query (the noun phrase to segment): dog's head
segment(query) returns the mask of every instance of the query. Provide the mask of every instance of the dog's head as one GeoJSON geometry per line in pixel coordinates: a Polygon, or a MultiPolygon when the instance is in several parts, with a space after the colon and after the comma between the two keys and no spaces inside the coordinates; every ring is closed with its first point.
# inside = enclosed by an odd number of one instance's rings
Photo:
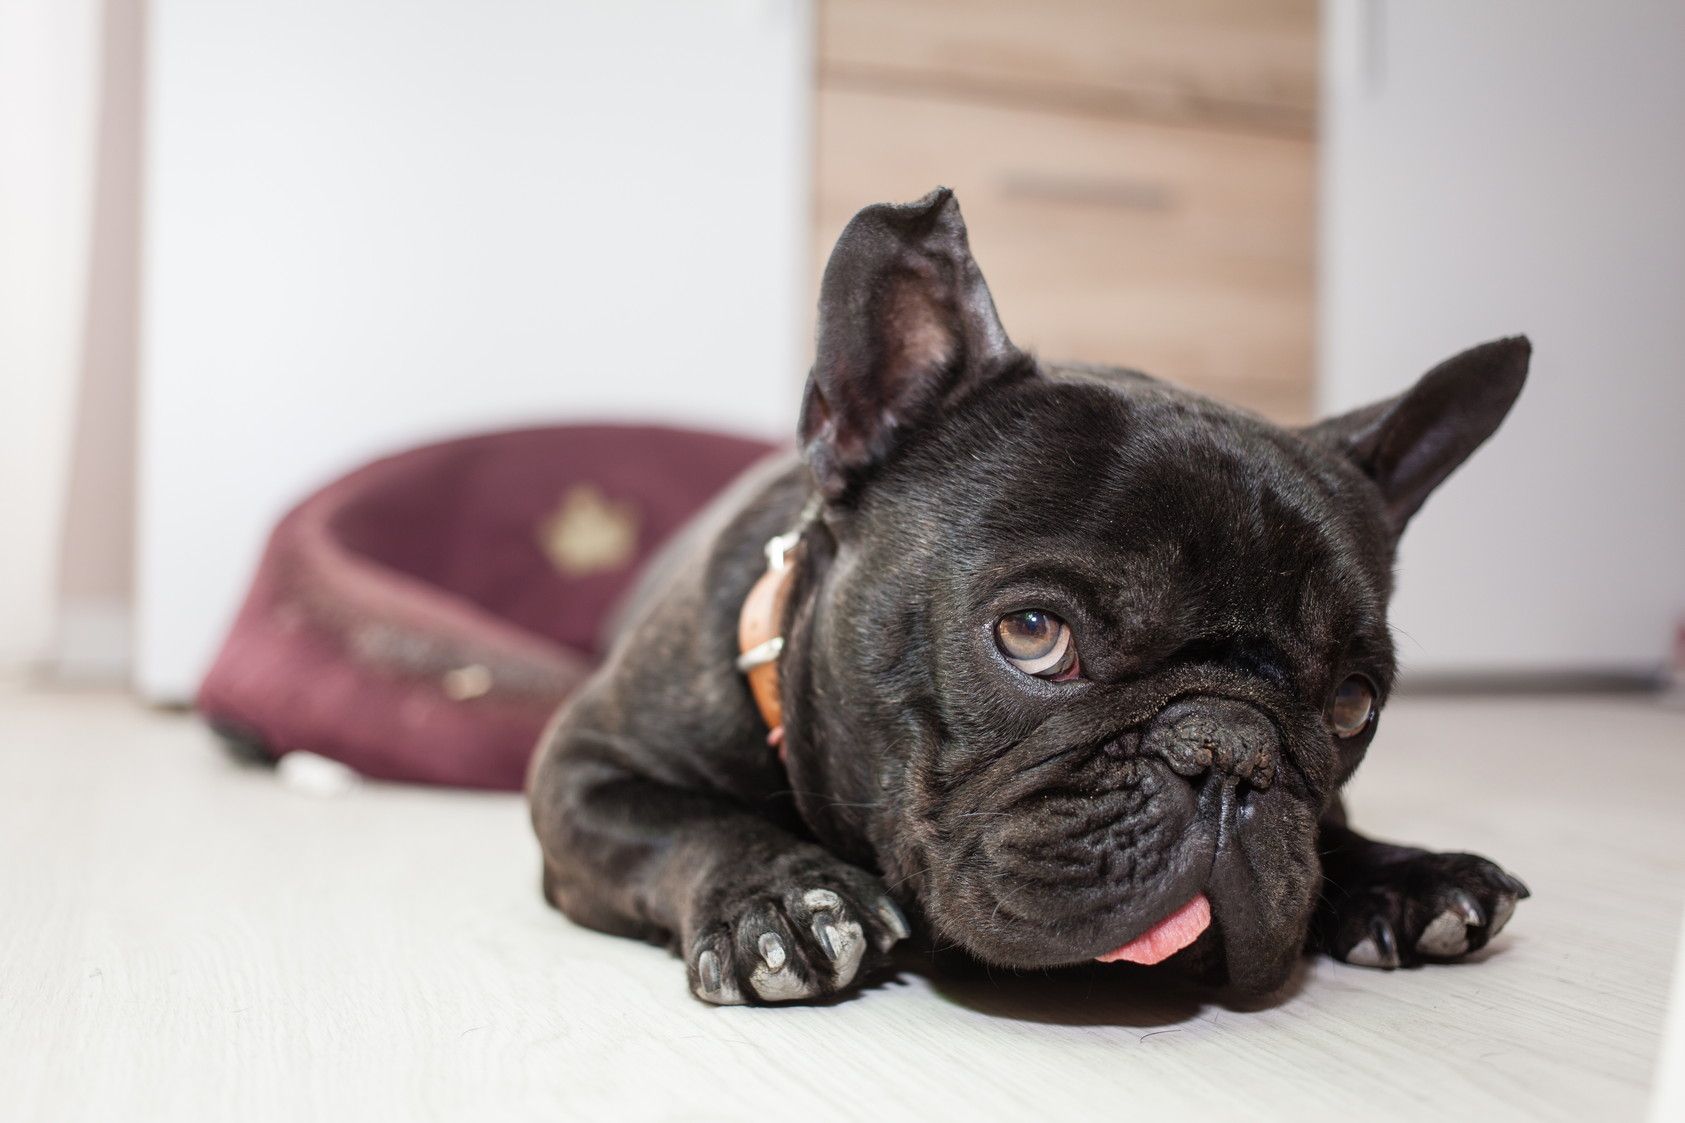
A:
{"type": "Polygon", "coordinates": [[[1209,906],[1212,923],[1176,961],[1249,990],[1278,986],[1302,948],[1321,881],[1316,823],[1366,752],[1395,673],[1386,615],[1397,536],[1425,497],[1496,429],[1523,384],[1530,348],[1520,339],[1485,344],[1440,365],[1403,396],[1296,431],[1128,372],[1042,365],[1011,344],[973,258],[955,199],[941,190],[912,205],[868,207],[845,229],[823,278],[818,354],[799,422],[805,457],[826,502],[823,533],[808,536],[808,593],[791,623],[791,644],[804,655],[788,665],[792,779],[804,814],[831,846],[874,862],[919,905],[936,937],[993,964],[1025,968],[1075,964],[1171,938],[1161,921],[1209,906]]]}

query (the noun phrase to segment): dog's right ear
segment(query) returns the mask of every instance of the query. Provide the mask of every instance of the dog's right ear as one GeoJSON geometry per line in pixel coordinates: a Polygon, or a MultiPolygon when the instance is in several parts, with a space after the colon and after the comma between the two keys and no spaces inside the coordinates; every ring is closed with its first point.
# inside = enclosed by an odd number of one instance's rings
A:
{"type": "Polygon", "coordinates": [[[844,229],[825,269],[820,295],[817,356],[806,390],[798,428],[802,449],[819,488],[828,499],[841,499],[910,433],[977,388],[999,378],[1032,369],[1026,357],[1011,343],[999,322],[989,290],[969,250],[966,229],[952,191],[941,187],[913,204],[870,206],[859,212],[844,229]]]}

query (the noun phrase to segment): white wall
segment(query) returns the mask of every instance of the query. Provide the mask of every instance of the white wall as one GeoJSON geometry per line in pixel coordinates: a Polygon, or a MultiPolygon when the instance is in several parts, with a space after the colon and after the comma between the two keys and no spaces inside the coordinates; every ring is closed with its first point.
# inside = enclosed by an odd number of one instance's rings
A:
{"type": "Polygon", "coordinates": [[[0,666],[38,663],[50,657],[55,638],[60,534],[63,522],[77,371],[82,359],[83,319],[87,295],[101,9],[93,0],[0,0],[0,666]]]}
{"type": "Polygon", "coordinates": [[[1404,538],[1395,621],[1406,666],[1427,671],[1503,670],[1646,671],[1662,664],[1685,605],[1685,49],[1685,4],[1635,0],[1327,1],[1324,78],[1321,373],[1326,407],[1341,408],[1395,392],[1436,361],[1474,342],[1519,331],[1532,335],[1536,352],[1529,386],[1504,429],[1426,507],[1404,538]]]}
{"type": "Polygon", "coordinates": [[[139,684],[152,698],[186,698],[212,655],[274,518],[307,488],[371,455],[406,443],[479,428],[572,418],[654,418],[781,435],[792,426],[805,356],[807,104],[812,68],[809,0],[625,0],[545,5],[504,0],[152,0],[139,537],[139,684]]]}
{"type": "Polygon", "coordinates": [[[81,349],[58,557],[57,618],[50,670],[54,678],[91,684],[127,683],[131,670],[134,536],[135,412],[139,330],[140,154],[142,129],[144,0],[102,0],[98,106],[92,198],[87,218],[87,279],[79,332],[81,349]]]}

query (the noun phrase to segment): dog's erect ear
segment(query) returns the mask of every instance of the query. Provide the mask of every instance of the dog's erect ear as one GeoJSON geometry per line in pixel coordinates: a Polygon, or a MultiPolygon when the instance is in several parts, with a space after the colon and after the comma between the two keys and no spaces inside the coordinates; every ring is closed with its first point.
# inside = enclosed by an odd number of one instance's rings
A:
{"type": "Polygon", "coordinates": [[[1000,324],[988,288],[970,252],[965,227],[953,192],[941,187],[911,205],[874,205],[859,212],[844,229],[826,267],[820,294],[817,354],[802,406],[798,435],[815,480],[828,499],[839,498],[888,455],[905,434],[934,417],[937,411],[996,378],[1029,368],[1024,356],[1011,343],[1000,324]]]}
{"type": "Polygon", "coordinates": [[[1341,449],[1369,475],[1379,487],[1394,535],[1398,535],[1426,498],[1496,430],[1523,389],[1532,348],[1526,336],[1516,336],[1480,344],[1434,367],[1403,395],[1315,424],[1304,432],[1314,440],[1341,449]]]}

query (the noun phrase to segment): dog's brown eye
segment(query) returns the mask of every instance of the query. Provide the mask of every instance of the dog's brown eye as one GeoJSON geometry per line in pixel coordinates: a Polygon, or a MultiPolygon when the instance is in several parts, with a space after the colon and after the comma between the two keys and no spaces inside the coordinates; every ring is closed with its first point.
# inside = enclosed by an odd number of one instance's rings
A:
{"type": "Polygon", "coordinates": [[[1365,732],[1374,720],[1376,696],[1374,685],[1364,676],[1355,674],[1346,678],[1338,687],[1328,705],[1326,715],[1329,726],[1336,736],[1343,739],[1355,737],[1365,732]]]}
{"type": "Polygon", "coordinates": [[[1075,666],[1076,653],[1070,628],[1063,620],[1042,610],[1033,609],[1013,613],[1001,618],[995,626],[996,642],[1004,656],[1018,669],[1028,674],[1044,677],[1057,677],[1075,666]]]}

